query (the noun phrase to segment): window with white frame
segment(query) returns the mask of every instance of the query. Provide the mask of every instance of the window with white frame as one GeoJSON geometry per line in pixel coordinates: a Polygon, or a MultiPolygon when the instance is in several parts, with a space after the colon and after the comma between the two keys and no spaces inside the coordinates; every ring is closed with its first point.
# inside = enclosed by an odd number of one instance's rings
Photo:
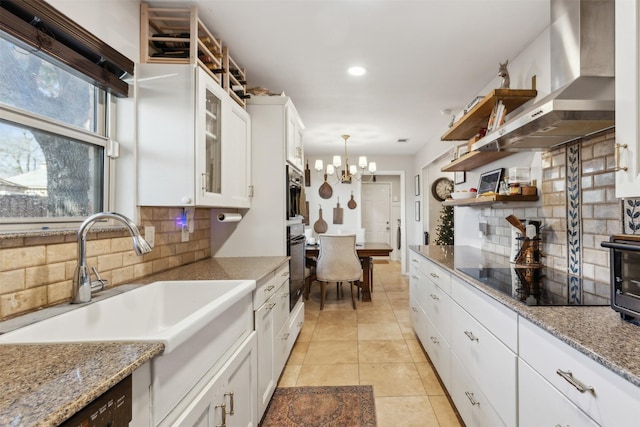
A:
{"type": "Polygon", "coordinates": [[[106,104],[109,95],[94,85],[75,76],[66,70],[34,54],[29,47],[20,45],[6,37],[0,37],[0,219],[3,223],[75,221],[107,208],[109,158],[105,156],[109,125],[106,104]]]}

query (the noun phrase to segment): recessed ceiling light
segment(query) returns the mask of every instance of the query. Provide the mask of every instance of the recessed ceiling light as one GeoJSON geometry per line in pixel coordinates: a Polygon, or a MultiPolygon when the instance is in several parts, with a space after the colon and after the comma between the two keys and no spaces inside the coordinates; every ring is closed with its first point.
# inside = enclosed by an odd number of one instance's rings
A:
{"type": "Polygon", "coordinates": [[[348,69],[348,73],[351,75],[356,76],[361,76],[365,74],[366,74],[366,70],[364,67],[358,66],[353,66],[348,69]]]}

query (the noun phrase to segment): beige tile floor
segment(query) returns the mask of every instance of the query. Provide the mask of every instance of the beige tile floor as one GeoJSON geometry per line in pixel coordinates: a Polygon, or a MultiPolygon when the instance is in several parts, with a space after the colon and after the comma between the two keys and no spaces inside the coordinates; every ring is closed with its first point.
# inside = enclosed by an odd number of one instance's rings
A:
{"type": "Polygon", "coordinates": [[[352,309],[348,284],[344,284],[344,297],[337,299],[335,285],[329,285],[324,310],[319,310],[320,286],[316,281],[312,286],[310,298],[305,304],[305,322],[278,384],[282,387],[302,386],[373,385],[378,427],[436,427],[462,426],[461,422],[440,383],[427,356],[412,330],[409,309],[409,279],[401,275],[399,262],[375,263],[372,302],[357,302],[357,310],[352,309]]]}

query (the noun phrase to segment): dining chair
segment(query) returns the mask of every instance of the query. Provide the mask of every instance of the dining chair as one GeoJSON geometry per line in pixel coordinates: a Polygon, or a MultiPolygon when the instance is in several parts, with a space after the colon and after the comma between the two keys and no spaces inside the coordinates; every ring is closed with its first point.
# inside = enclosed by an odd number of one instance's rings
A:
{"type": "Polygon", "coordinates": [[[358,286],[358,283],[362,274],[362,267],[356,251],[356,238],[355,234],[347,235],[335,235],[323,234],[319,236],[319,252],[316,265],[316,279],[321,285],[321,300],[320,309],[323,310],[326,297],[326,284],[329,282],[336,282],[340,290],[342,282],[350,282],[350,287],[352,303],[353,308],[356,309],[354,286],[358,286]]]}

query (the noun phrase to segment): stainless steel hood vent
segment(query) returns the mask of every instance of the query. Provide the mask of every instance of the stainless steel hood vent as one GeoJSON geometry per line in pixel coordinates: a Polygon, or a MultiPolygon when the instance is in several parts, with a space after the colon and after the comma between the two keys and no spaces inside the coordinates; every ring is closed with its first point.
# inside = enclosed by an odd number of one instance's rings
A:
{"type": "Polygon", "coordinates": [[[614,0],[551,0],[551,18],[550,35],[552,92],[529,108],[513,117],[509,117],[505,125],[479,141],[471,148],[483,151],[521,151],[547,149],[613,127],[615,123],[614,18],[614,0]]]}

